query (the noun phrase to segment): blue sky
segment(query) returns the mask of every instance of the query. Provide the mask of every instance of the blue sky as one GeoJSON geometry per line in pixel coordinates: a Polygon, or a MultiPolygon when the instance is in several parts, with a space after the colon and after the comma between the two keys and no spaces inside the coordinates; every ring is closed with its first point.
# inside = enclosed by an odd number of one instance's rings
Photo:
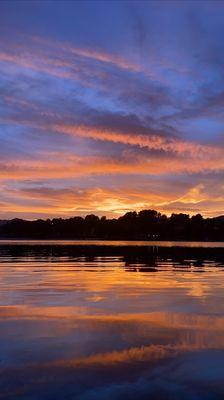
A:
{"type": "Polygon", "coordinates": [[[200,213],[206,216],[224,214],[224,139],[223,128],[224,78],[223,74],[224,58],[224,1],[28,1],[13,0],[0,2],[0,214],[0,218],[22,217],[27,218],[80,215],[94,212],[99,215],[117,216],[127,211],[153,208],[168,214],[173,212],[200,213]]]}

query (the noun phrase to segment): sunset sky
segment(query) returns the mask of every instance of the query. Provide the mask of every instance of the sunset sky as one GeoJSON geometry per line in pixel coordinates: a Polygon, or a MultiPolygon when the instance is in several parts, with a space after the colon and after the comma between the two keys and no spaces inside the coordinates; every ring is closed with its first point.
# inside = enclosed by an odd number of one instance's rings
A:
{"type": "Polygon", "coordinates": [[[173,212],[201,213],[205,216],[224,215],[224,1],[60,1],[0,1],[0,218],[39,218],[93,214],[118,217],[128,211],[152,208],[169,215],[173,212]]]}

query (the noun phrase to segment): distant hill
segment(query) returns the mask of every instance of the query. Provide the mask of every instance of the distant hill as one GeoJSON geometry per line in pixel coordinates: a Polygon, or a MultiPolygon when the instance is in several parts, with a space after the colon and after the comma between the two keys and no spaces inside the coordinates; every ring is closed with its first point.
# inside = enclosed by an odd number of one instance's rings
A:
{"type": "Polygon", "coordinates": [[[169,217],[154,210],[143,210],[139,212],[129,212],[122,216],[116,219],[107,219],[105,216],[100,218],[92,214],[82,218],[78,216],[66,219],[58,218],[44,220],[40,219],[33,221],[28,221],[20,219],[15,219],[7,221],[3,220],[0,221],[0,239],[94,239],[111,240],[115,239],[136,240],[189,240],[212,241],[224,241],[224,216],[209,218],[204,218],[199,214],[192,216],[183,213],[177,214],[173,214],[169,217]]]}

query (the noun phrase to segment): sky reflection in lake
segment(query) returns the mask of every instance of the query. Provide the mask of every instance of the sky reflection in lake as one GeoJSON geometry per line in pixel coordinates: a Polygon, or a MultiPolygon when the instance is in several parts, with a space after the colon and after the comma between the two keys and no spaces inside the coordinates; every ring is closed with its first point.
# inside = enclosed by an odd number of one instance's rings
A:
{"type": "Polygon", "coordinates": [[[72,249],[61,246],[18,247],[1,245],[0,253],[0,399],[80,399],[84,400],[107,399],[187,399],[191,400],[224,399],[224,257],[221,250],[213,249],[212,253],[194,252],[186,249],[184,254],[159,250],[155,254],[149,249],[138,248],[101,250],[98,246],[94,250],[72,249]]]}

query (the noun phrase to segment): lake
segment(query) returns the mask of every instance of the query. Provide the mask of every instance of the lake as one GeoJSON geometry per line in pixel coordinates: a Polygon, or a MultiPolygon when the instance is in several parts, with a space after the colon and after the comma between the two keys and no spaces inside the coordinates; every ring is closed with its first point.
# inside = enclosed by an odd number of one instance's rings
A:
{"type": "Polygon", "coordinates": [[[166,399],[201,400],[224,399],[224,243],[124,242],[75,241],[53,242],[1,241],[0,246],[0,399],[27,400],[103,400],[166,399]]]}

